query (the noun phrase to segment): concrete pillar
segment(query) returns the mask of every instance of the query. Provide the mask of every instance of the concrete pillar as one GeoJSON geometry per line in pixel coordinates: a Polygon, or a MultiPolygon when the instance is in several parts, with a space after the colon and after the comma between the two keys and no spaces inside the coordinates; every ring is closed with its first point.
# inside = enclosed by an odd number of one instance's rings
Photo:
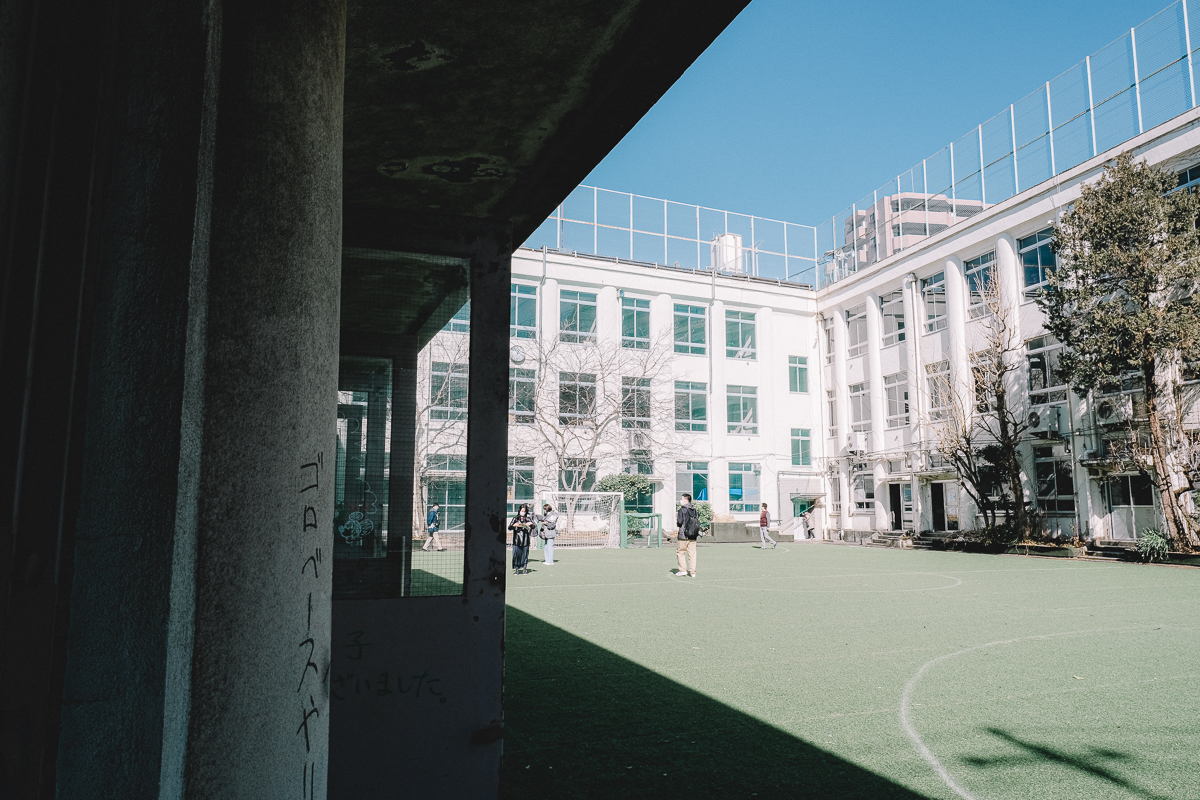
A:
{"type": "Polygon", "coordinates": [[[913,473],[911,478],[914,524],[918,531],[922,529],[921,518],[924,501],[921,490],[921,482],[915,475],[924,447],[924,427],[921,422],[927,412],[924,389],[924,368],[921,353],[923,326],[919,318],[918,285],[914,276],[910,274],[903,282],[903,300],[907,335],[905,344],[906,350],[906,367],[909,391],[910,445],[909,450],[912,455],[913,473]]]}
{"type": "MultiPolygon", "coordinates": [[[[122,131],[128,147],[116,153],[104,269],[90,403],[57,787],[61,797],[255,798],[284,795],[324,797],[327,765],[331,532],[340,292],[342,111],[345,11],[341,2],[268,3],[192,7],[167,14],[180,28],[154,29],[158,36],[182,35],[176,58],[194,56],[196,36],[207,42],[194,65],[169,64],[159,73],[132,66],[116,80],[143,107],[115,125],[141,119],[146,130],[122,131]],[[151,102],[162,107],[162,115],[139,116],[151,102]]],[[[127,9],[127,18],[165,19],[156,9],[127,9]]]]}
{"type": "Polygon", "coordinates": [[[967,411],[972,407],[973,387],[969,348],[966,336],[968,290],[961,260],[952,257],[946,260],[944,268],[947,304],[948,359],[950,363],[951,380],[954,396],[953,403],[962,404],[967,411]]]}
{"type": "MultiPolygon", "coordinates": [[[[883,381],[880,351],[882,340],[882,318],[878,294],[871,292],[866,295],[867,349],[867,377],[870,383],[871,432],[868,441],[868,451],[879,455],[885,448],[884,435],[886,428],[886,397],[883,381]]],[[[872,466],[875,483],[875,529],[886,530],[890,528],[889,512],[888,477],[885,461],[877,459],[872,466]]]]}
{"type": "Polygon", "coordinates": [[[714,300],[711,305],[708,339],[712,377],[709,389],[708,405],[711,450],[709,456],[709,497],[714,513],[729,513],[727,462],[725,458],[728,428],[726,398],[726,384],[725,306],[722,300],[714,300]]]}

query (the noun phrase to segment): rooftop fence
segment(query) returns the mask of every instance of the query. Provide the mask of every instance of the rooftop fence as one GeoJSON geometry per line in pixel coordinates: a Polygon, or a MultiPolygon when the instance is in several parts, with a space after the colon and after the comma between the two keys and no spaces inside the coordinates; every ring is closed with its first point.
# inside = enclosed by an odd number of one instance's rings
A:
{"type": "Polygon", "coordinates": [[[1190,36],[1197,20],[1187,0],[1179,0],[945,147],[815,227],[750,216],[580,185],[525,244],[700,270],[710,270],[715,255],[719,270],[818,286],[829,285],[940,232],[1191,109],[1197,104],[1192,61],[1200,38],[1190,36]],[[731,261],[725,253],[733,241],[741,256],[731,261]]]}

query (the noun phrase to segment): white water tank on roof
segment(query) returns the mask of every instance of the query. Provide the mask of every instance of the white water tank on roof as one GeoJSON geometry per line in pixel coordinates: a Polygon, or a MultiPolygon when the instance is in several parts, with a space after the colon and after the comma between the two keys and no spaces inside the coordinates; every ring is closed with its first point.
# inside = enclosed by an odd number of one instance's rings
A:
{"type": "Polygon", "coordinates": [[[717,235],[711,242],[711,249],[712,263],[715,269],[719,271],[737,274],[745,274],[744,252],[742,246],[742,238],[740,234],[726,233],[717,235]]]}

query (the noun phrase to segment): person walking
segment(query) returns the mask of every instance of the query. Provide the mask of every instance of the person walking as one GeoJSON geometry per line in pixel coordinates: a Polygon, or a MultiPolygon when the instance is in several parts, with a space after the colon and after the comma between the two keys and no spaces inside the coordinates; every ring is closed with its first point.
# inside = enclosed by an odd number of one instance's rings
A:
{"type": "Polygon", "coordinates": [[[678,576],[689,576],[694,578],[697,574],[697,540],[700,534],[700,529],[698,512],[692,504],[692,498],[691,494],[683,493],[680,498],[680,506],[677,512],[677,550],[678,576]]]}
{"type": "Polygon", "coordinates": [[[427,516],[426,523],[428,536],[422,548],[423,551],[429,551],[431,544],[436,551],[445,550],[441,545],[438,535],[440,528],[440,505],[435,502],[430,507],[427,516]]]}
{"type": "Polygon", "coordinates": [[[803,512],[797,518],[796,523],[800,536],[793,538],[808,539],[810,536],[810,532],[807,512],[803,512]]]}
{"type": "Polygon", "coordinates": [[[807,539],[815,539],[815,532],[812,525],[812,512],[810,510],[803,513],[802,516],[805,534],[807,539]]]}
{"type": "Polygon", "coordinates": [[[555,539],[557,534],[556,527],[558,514],[549,503],[544,503],[542,515],[536,515],[536,519],[539,524],[539,535],[542,541],[544,557],[542,562],[548,565],[554,564],[553,556],[555,539]]]}
{"type": "Polygon", "coordinates": [[[766,549],[768,542],[773,550],[778,544],[769,535],[770,516],[768,510],[768,505],[762,502],[759,522],[760,534],[760,549],[766,549]]]}
{"type": "Polygon", "coordinates": [[[531,535],[535,522],[530,513],[527,505],[522,504],[508,527],[512,533],[513,555],[513,563],[514,574],[523,574],[529,572],[527,567],[531,535]]]}

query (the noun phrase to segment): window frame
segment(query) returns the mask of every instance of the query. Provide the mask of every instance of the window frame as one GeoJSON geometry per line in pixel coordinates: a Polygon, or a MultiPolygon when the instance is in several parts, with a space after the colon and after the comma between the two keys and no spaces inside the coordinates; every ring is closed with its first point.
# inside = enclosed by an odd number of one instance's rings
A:
{"type": "Polygon", "coordinates": [[[652,401],[650,379],[646,377],[632,377],[622,376],[620,419],[622,430],[649,430],[651,426],[651,405],[652,401]],[[631,410],[636,413],[626,413],[631,410]]]}
{"type": "Polygon", "coordinates": [[[597,471],[597,461],[593,458],[563,458],[559,470],[559,491],[570,491],[589,492],[594,491],[597,471]],[[577,473],[581,471],[585,474],[582,483],[578,488],[569,488],[565,478],[568,473],[577,473]]]}
{"type": "Polygon", "coordinates": [[[650,299],[634,297],[621,297],[622,328],[621,346],[625,348],[640,349],[650,349],[650,299]]]}
{"type": "Polygon", "coordinates": [[[729,462],[727,470],[729,479],[728,497],[730,513],[756,513],[760,510],[762,501],[761,470],[755,471],[753,462],[729,462]],[[739,491],[740,500],[734,501],[735,482],[739,491]],[[750,475],[751,479],[748,483],[745,475],[750,475]]]}
{"type": "Polygon", "coordinates": [[[1033,450],[1034,470],[1033,478],[1037,506],[1039,511],[1057,516],[1075,515],[1077,505],[1075,497],[1076,491],[1073,465],[1071,455],[1065,452],[1065,445],[1048,444],[1035,446],[1033,450]],[[1053,481],[1053,491],[1045,491],[1049,486],[1048,479],[1053,481]],[[1069,486],[1069,491],[1064,491],[1064,483],[1069,486]]]}
{"type": "Polygon", "coordinates": [[[926,334],[932,334],[946,329],[948,322],[948,296],[945,271],[943,270],[921,279],[919,285],[925,314],[924,329],[926,334]],[[941,306],[941,315],[936,314],[933,309],[941,306]],[[936,299],[936,295],[940,295],[941,299],[936,299]]]}
{"type": "Polygon", "coordinates": [[[469,298],[464,304],[447,322],[441,331],[444,332],[462,334],[470,334],[471,305],[469,298]]]}
{"type": "Polygon", "coordinates": [[[1021,272],[1024,297],[1027,301],[1035,298],[1048,283],[1048,278],[1057,268],[1056,258],[1052,248],[1052,226],[1017,239],[1017,263],[1021,272]],[[1030,269],[1036,270],[1039,280],[1033,284],[1029,283],[1030,269]]]}
{"type": "Polygon", "coordinates": [[[676,499],[685,492],[680,485],[680,477],[684,475],[692,476],[687,480],[690,485],[686,492],[692,496],[694,502],[708,501],[710,488],[709,473],[709,461],[675,461],[676,479],[676,499]],[[703,487],[698,490],[696,476],[702,476],[703,487]]]}
{"type": "Polygon", "coordinates": [[[757,357],[756,312],[727,309],[725,313],[726,323],[726,357],[732,359],[754,361],[757,357]],[[730,346],[731,333],[738,346],[730,346]],[[749,337],[745,335],[748,329],[749,337]]]}
{"type": "Polygon", "coordinates": [[[935,420],[941,420],[946,418],[950,410],[951,392],[950,363],[948,359],[942,359],[941,361],[925,364],[926,386],[930,401],[930,419],[935,420]]]}
{"type": "Polygon", "coordinates": [[[872,423],[872,418],[870,404],[870,381],[863,381],[847,386],[848,390],[851,430],[855,432],[870,432],[872,423]]]}
{"type": "Polygon", "coordinates": [[[700,433],[707,432],[707,408],[708,404],[707,383],[676,380],[675,385],[675,431],[700,433]],[[680,416],[681,410],[686,411],[687,416],[680,416]],[[696,397],[701,401],[697,406],[696,397]]]}
{"type": "Polygon", "coordinates": [[[533,424],[536,418],[537,370],[514,367],[509,367],[509,423],[521,425],[533,424]],[[520,387],[527,385],[528,398],[520,396],[520,387]],[[528,407],[518,407],[517,400],[528,400],[528,407]]]}
{"type": "Polygon", "coordinates": [[[508,487],[507,491],[508,503],[507,511],[510,515],[515,514],[522,504],[528,504],[532,512],[536,499],[535,466],[535,458],[530,457],[508,456],[508,487]],[[529,497],[516,497],[517,480],[515,480],[518,474],[523,475],[528,472],[528,480],[520,483],[529,487],[529,497]]]}
{"type": "Polygon", "coordinates": [[[904,304],[904,293],[901,288],[879,297],[883,333],[882,340],[882,347],[894,346],[906,340],[904,304]],[[893,309],[898,308],[898,315],[893,309]]]}
{"type": "Polygon", "coordinates": [[[430,420],[449,421],[463,421],[467,419],[469,376],[469,365],[452,362],[433,361],[430,366],[429,397],[429,416],[430,420]],[[447,392],[444,403],[435,402],[443,388],[447,392]],[[461,395],[455,403],[455,384],[460,384],[461,395]]]}
{"type": "Polygon", "coordinates": [[[537,339],[537,325],[538,287],[519,283],[510,283],[510,338],[525,339],[537,339]],[[522,324],[524,313],[532,304],[532,325],[522,324]]]}
{"type": "Polygon", "coordinates": [[[812,442],[811,429],[793,428],[791,432],[791,466],[812,467],[812,442]]]}
{"type": "Polygon", "coordinates": [[[596,411],[597,393],[596,375],[592,373],[559,372],[559,424],[564,426],[584,424],[594,418],[596,411]],[[571,386],[575,386],[574,395],[573,411],[564,411],[564,391],[571,386]],[[591,387],[590,396],[579,387],[591,387]]]}
{"type": "Polygon", "coordinates": [[[706,337],[707,309],[703,306],[697,306],[674,303],[673,328],[674,351],[678,354],[707,355],[706,337]],[[696,338],[698,320],[699,339],[696,338]],[[683,330],[681,331],[681,319],[683,323],[683,330]],[[685,335],[681,340],[680,333],[685,335]]]}
{"type": "Polygon", "coordinates": [[[907,371],[903,371],[885,376],[883,380],[886,398],[886,426],[888,430],[906,427],[911,424],[911,412],[907,371]]]}
{"type": "Polygon", "coordinates": [[[838,437],[837,412],[837,401],[836,390],[832,389],[826,389],[826,401],[828,417],[828,437],[834,439],[838,437]]]}
{"type": "Polygon", "coordinates": [[[596,293],[567,289],[559,289],[559,338],[561,342],[581,344],[596,343],[598,323],[598,302],[596,293]],[[590,308],[590,328],[584,331],[585,310],[590,308]],[[567,306],[574,306],[574,311],[567,311],[567,306]]]}
{"type": "Polygon", "coordinates": [[[997,272],[996,250],[992,250],[963,262],[963,266],[968,292],[968,319],[976,319],[990,314],[990,309],[983,297],[982,292],[989,282],[995,283],[997,272]]]}
{"type": "Polygon", "coordinates": [[[808,382],[808,369],[806,356],[789,356],[789,389],[790,393],[798,393],[805,394],[809,393],[808,382]]]}
{"type": "Polygon", "coordinates": [[[862,355],[868,350],[867,319],[867,307],[865,302],[855,307],[846,310],[847,340],[847,358],[854,358],[862,355]]]}
{"type": "Polygon", "coordinates": [[[1068,394],[1068,384],[1062,376],[1058,364],[1065,347],[1050,334],[1045,333],[1025,341],[1025,352],[1027,387],[1030,406],[1035,407],[1065,402],[1068,394]],[[1034,374],[1042,374],[1047,385],[1053,377],[1062,382],[1049,385],[1034,387],[1034,374]],[[1036,360],[1042,360],[1042,366],[1035,367],[1036,360]]]}
{"type": "Polygon", "coordinates": [[[727,385],[726,390],[727,422],[727,433],[738,435],[758,435],[757,406],[757,386],[735,385],[727,385]],[[736,397],[740,419],[734,419],[734,401],[736,397]],[[750,413],[748,419],[747,409],[750,413]]]}

